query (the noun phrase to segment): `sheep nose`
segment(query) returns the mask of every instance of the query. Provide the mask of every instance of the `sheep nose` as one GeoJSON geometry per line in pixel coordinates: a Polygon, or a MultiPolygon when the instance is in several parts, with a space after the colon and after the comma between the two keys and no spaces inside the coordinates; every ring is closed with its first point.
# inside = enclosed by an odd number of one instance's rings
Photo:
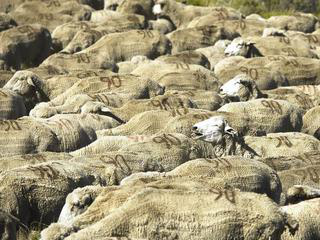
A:
{"type": "Polygon", "coordinates": [[[192,128],[193,130],[197,130],[199,128],[197,126],[193,126],[192,128]]]}

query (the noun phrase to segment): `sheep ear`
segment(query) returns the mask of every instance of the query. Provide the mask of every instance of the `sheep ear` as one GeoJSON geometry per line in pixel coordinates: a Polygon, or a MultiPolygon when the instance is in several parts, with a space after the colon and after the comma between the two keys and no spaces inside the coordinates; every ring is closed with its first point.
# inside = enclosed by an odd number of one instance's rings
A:
{"type": "Polygon", "coordinates": [[[101,110],[101,112],[108,113],[106,112],[111,112],[111,110],[110,109],[106,107],[103,107],[99,110],[101,110]]]}
{"type": "Polygon", "coordinates": [[[252,41],[249,41],[244,44],[247,46],[252,46],[256,44],[256,43],[252,41]]]}
{"type": "Polygon", "coordinates": [[[241,78],[240,83],[246,86],[248,86],[250,83],[250,81],[242,79],[241,78]]]}
{"type": "Polygon", "coordinates": [[[237,131],[236,131],[226,123],[224,131],[226,132],[224,133],[231,135],[233,137],[237,137],[238,135],[237,131]]]}
{"type": "Polygon", "coordinates": [[[32,77],[28,77],[27,79],[27,83],[32,86],[36,87],[34,81],[32,77]]]}

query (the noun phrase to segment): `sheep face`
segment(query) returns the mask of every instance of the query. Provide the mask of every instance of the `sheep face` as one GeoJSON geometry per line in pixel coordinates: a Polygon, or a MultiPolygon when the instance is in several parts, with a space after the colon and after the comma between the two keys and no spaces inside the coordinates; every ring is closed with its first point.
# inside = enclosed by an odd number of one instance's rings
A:
{"type": "Polygon", "coordinates": [[[53,116],[59,113],[58,112],[58,111],[48,103],[46,102],[42,102],[37,105],[30,111],[29,116],[36,118],[48,118],[53,116]]]}
{"type": "Polygon", "coordinates": [[[38,78],[33,72],[27,71],[17,71],[7,83],[3,88],[11,90],[23,96],[25,96],[33,92],[34,92],[35,88],[34,80],[35,82],[38,78]]]}
{"type": "Polygon", "coordinates": [[[228,134],[236,137],[237,133],[234,129],[230,127],[228,123],[223,117],[219,116],[215,116],[203,121],[196,124],[192,126],[193,133],[193,135],[192,133],[194,139],[200,139],[207,142],[211,142],[216,144],[221,142],[225,134],[228,134]]]}
{"type": "Polygon", "coordinates": [[[165,16],[169,17],[169,13],[172,12],[170,8],[171,4],[171,2],[167,0],[160,0],[155,2],[155,5],[154,5],[152,10],[154,15],[159,17],[164,16],[165,16]]]}
{"type": "Polygon", "coordinates": [[[81,107],[80,112],[83,114],[91,113],[98,114],[102,112],[108,113],[112,111],[108,108],[107,108],[105,104],[100,102],[94,102],[88,101],[81,107]]]}
{"type": "Polygon", "coordinates": [[[254,81],[249,78],[244,74],[240,74],[223,85],[220,89],[220,94],[227,97],[231,100],[237,101],[248,100],[251,98],[256,98],[259,96],[251,96],[257,91],[256,88],[257,88],[255,83],[254,82],[254,81]]]}
{"type": "Polygon", "coordinates": [[[164,12],[163,9],[166,6],[165,1],[161,0],[163,1],[157,1],[155,5],[154,5],[152,10],[154,15],[158,16],[162,16],[164,12]]]}
{"type": "Polygon", "coordinates": [[[285,32],[284,30],[273,28],[265,28],[263,32],[262,37],[277,36],[279,36],[286,37],[285,32]]]}
{"type": "Polygon", "coordinates": [[[241,56],[245,57],[249,54],[250,50],[253,46],[253,43],[249,42],[245,42],[244,40],[240,38],[236,38],[227,46],[224,52],[226,56],[241,56]]]}
{"type": "Polygon", "coordinates": [[[238,98],[240,90],[243,86],[240,78],[236,78],[232,79],[223,85],[220,89],[220,93],[223,95],[225,95],[232,98],[238,98]]]}

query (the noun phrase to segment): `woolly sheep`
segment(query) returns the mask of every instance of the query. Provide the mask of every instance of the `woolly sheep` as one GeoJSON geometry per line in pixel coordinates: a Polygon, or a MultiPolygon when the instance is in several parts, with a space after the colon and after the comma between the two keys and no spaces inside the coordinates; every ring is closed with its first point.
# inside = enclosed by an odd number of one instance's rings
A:
{"type": "Polygon", "coordinates": [[[18,70],[23,68],[35,66],[40,64],[45,58],[49,56],[52,43],[51,38],[50,32],[45,28],[38,24],[31,24],[27,25],[23,25],[9,29],[0,33],[1,42],[0,51],[0,60],[1,62],[0,69],[6,70],[13,69],[18,70]]]}

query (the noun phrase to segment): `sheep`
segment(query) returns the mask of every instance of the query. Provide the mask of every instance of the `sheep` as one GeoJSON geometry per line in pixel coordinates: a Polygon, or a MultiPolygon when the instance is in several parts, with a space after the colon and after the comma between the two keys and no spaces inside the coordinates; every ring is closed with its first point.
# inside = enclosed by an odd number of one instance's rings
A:
{"type": "Polygon", "coordinates": [[[298,38],[276,37],[271,36],[269,37],[250,37],[246,39],[242,38],[238,38],[234,39],[232,43],[225,49],[225,54],[229,56],[242,56],[247,57],[266,56],[277,55],[290,56],[301,57],[314,58],[318,58],[316,54],[312,50],[310,44],[298,38]]]}
{"type": "Polygon", "coordinates": [[[27,2],[23,3],[17,7],[14,11],[10,12],[10,16],[14,18],[19,25],[24,24],[31,24],[36,22],[45,26],[52,32],[57,26],[72,21],[91,20],[91,13],[95,10],[87,5],[80,4],[76,1],[62,1],[57,4],[48,3],[41,1],[32,2],[27,2]]]}
{"type": "Polygon", "coordinates": [[[94,23],[105,22],[110,19],[121,16],[122,14],[118,12],[112,10],[104,9],[102,10],[95,11],[91,14],[91,18],[90,21],[94,23]]]}
{"type": "Polygon", "coordinates": [[[316,239],[320,237],[320,230],[318,225],[319,217],[317,213],[319,210],[319,198],[315,198],[317,199],[312,199],[295,204],[281,207],[280,210],[293,220],[290,220],[295,223],[290,230],[288,227],[281,237],[281,240],[294,240],[303,239],[307,240],[316,239]]]}
{"type": "Polygon", "coordinates": [[[75,150],[90,143],[96,139],[96,135],[95,131],[112,127],[119,126],[118,122],[110,117],[100,116],[89,114],[84,114],[80,115],[57,115],[49,119],[37,119],[30,117],[25,117],[14,120],[1,120],[0,123],[1,141],[0,148],[0,156],[9,156],[21,154],[28,154],[49,151],[57,152],[62,151],[70,151],[75,150]]]}
{"type": "Polygon", "coordinates": [[[183,97],[188,97],[197,107],[197,108],[206,110],[210,111],[214,111],[218,109],[226,103],[228,102],[228,100],[217,93],[210,91],[203,90],[189,91],[184,91],[170,90],[165,92],[165,95],[174,95],[178,97],[182,96],[183,97]]]}
{"type": "Polygon", "coordinates": [[[9,119],[13,120],[23,116],[27,115],[27,111],[23,97],[22,97],[14,92],[9,90],[3,89],[0,88],[0,106],[1,104],[0,111],[0,119],[3,120],[9,119]]]}
{"type": "MultiPolygon", "coordinates": [[[[182,133],[189,137],[192,135],[192,126],[198,122],[203,121],[214,116],[223,116],[234,128],[238,132],[240,136],[259,136],[274,132],[281,132],[291,127],[291,131],[294,131],[293,127],[300,129],[302,125],[302,113],[293,112],[292,114],[293,126],[289,126],[283,121],[287,121],[288,116],[278,117],[276,123],[273,121],[269,121],[264,117],[272,114],[270,113],[262,116],[258,119],[245,113],[237,112],[238,113],[218,111],[212,112],[200,109],[189,108],[187,112],[182,109],[174,112],[170,110],[169,111],[164,109],[154,110],[140,113],[132,117],[127,123],[112,129],[98,131],[98,136],[112,136],[135,135],[151,135],[159,133],[182,133]],[[264,125],[260,124],[263,119],[264,121],[264,125]]],[[[290,106],[292,109],[288,112],[298,108],[295,106],[290,106]]]]}
{"type": "Polygon", "coordinates": [[[111,33],[120,32],[124,32],[130,30],[137,29],[141,29],[143,26],[143,24],[138,16],[132,15],[123,15],[123,17],[115,18],[107,21],[107,25],[101,24],[96,27],[88,29],[79,30],[72,39],[69,43],[61,52],[72,54],[83,50],[89,47],[99,40],[103,36],[111,33]]]}
{"type": "Polygon", "coordinates": [[[67,153],[47,152],[41,152],[43,153],[29,154],[17,155],[6,157],[1,157],[0,160],[1,163],[0,172],[8,171],[9,170],[20,167],[25,166],[36,164],[53,161],[66,160],[70,160],[73,156],[67,153]]]}
{"type": "Polygon", "coordinates": [[[169,172],[162,173],[156,172],[148,172],[134,173],[120,181],[120,185],[135,185],[143,183],[148,183],[160,180],[169,179],[187,178],[200,179],[204,177],[207,177],[205,184],[213,184],[222,183],[231,187],[237,188],[245,192],[265,193],[276,202],[279,202],[281,191],[281,182],[275,171],[265,164],[256,161],[252,161],[242,157],[236,156],[228,156],[223,158],[203,159],[204,158],[192,160],[182,164],[169,172]],[[252,174],[257,176],[257,178],[251,178],[252,174]],[[263,180],[260,178],[266,178],[263,180]],[[249,185],[248,182],[252,182],[249,185]]]}
{"type": "Polygon", "coordinates": [[[319,77],[320,72],[318,68],[320,61],[319,59],[313,59],[302,57],[286,57],[282,58],[282,56],[269,56],[270,64],[267,66],[274,71],[280,72],[286,77],[289,86],[310,85],[315,85],[320,84],[319,77]]]}
{"type": "Polygon", "coordinates": [[[183,51],[178,53],[169,55],[164,55],[157,58],[156,61],[160,61],[165,63],[172,64],[180,63],[183,64],[196,65],[200,65],[210,70],[211,68],[210,63],[207,57],[199,51],[183,51]]]}
{"type": "MultiPolygon", "coordinates": [[[[48,162],[20,167],[5,171],[0,174],[0,192],[2,196],[0,200],[2,209],[16,217],[25,225],[29,227],[35,221],[47,224],[57,220],[62,209],[67,195],[77,188],[89,185],[115,185],[110,181],[108,171],[105,171],[109,166],[99,159],[94,159],[88,162],[85,158],[64,159],[57,156],[56,160],[48,162]]],[[[111,170],[113,165],[109,164],[111,170]]]]}
{"type": "Polygon", "coordinates": [[[41,65],[48,65],[48,64],[60,66],[69,65],[69,68],[100,69],[98,68],[107,69],[115,69],[115,64],[119,62],[128,60],[137,55],[144,55],[151,59],[153,59],[159,56],[171,52],[170,41],[165,36],[156,31],[144,30],[132,30],[122,33],[112,33],[104,36],[91,46],[75,54],[65,54],[61,53],[50,55],[41,65]],[[127,34],[130,34],[130,39],[127,38],[127,34]]]}
{"type": "Polygon", "coordinates": [[[68,194],[67,199],[66,197],[65,203],[59,215],[58,223],[65,225],[71,225],[72,222],[75,217],[85,212],[99,194],[102,189],[103,191],[103,186],[94,185],[93,186],[89,186],[80,188],[76,188],[75,190],[68,194]]]}
{"type": "Polygon", "coordinates": [[[301,167],[297,167],[287,170],[277,172],[281,180],[282,186],[284,192],[288,192],[289,189],[295,185],[305,185],[309,187],[318,188],[320,188],[319,184],[318,179],[319,164],[313,165],[314,164],[309,164],[306,166],[301,167]]]}
{"type": "Polygon", "coordinates": [[[199,48],[194,51],[202,54],[206,56],[210,63],[210,70],[214,71],[216,64],[226,58],[226,57],[224,53],[225,48],[232,42],[229,40],[219,40],[212,46],[203,48],[199,48]]]}
{"type": "Polygon", "coordinates": [[[319,151],[309,151],[311,152],[307,152],[295,155],[271,157],[263,158],[257,158],[258,161],[261,161],[269,166],[278,172],[300,168],[307,167],[313,165],[319,165],[320,161],[320,156],[319,151]]]}
{"type": "Polygon", "coordinates": [[[282,86],[316,85],[319,84],[319,71],[318,66],[320,62],[318,59],[314,59],[299,57],[271,56],[255,58],[245,58],[238,56],[230,57],[220,61],[215,67],[214,72],[220,82],[224,83],[233,78],[237,75],[243,73],[247,75],[256,81],[257,85],[260,90],[267,90],[282,86]]]}
{"type": "MultiPolygon", "coordinates": [[[[148,79],[129,74],[117,75],[113,75],[109,77],[90,77],[79,81],[66,91],[47,103],[42,103],[34,108],[31,113],[33,115],[39,117],[49,117],[60,112],[62,113],[75,112],[81,112],[81,109],[86,102],[101,102],[108,106],[111,105],[114,107],[121,107],[126,102],[132,99],[140,99],[153,97],[164,93],[164,88],[155,82],[148,79]]],[[[100,103],[96,103],[97,107],[100,103]]]]}
{"type": "Polygon", "coordinates": [[[154,5],[154,1],[152,0],[123,0],[119,5],[116,10],[117,12],[129,14],[138,14],[144,16],[147,21],[155,18],[152,11],[154,5]]]}
{"type": "Polygon", "coordinates": [[[304,110],[286,101],[280,100],[272,100],[264,98],[259,98],[261,99],[256,99],[245,102],[235,102],[229,103],[221,107],[217,112],[226,112],[247,115],[248,119],[253,122],[256,130],[267,133],[285,132],[296,131],[300,131],[303,123],[302,119],[304,112],[304,110]]]}
{"type": "Polygon", "coordinates": [[[252,149],[261,157],[271,157],[290,156],[294,156],[299,154],[306,153],[313,151],[320,151],[320,142],[315,138],[309,135],[303,133],[297,132],[290,133],[270,133],[265,136],[261,136],[257,137],[253,136],[246,136],[244,142],[252,149]]]}
{"type": "Polygon", "coordinates": [[[73,21],[57,26],[52,32],[52,39],[56,52],[57,52],[63,49],[68,45],[79,30],[90,30],[95,24],[90,21],[73,21]]]}
{"type": "Polygon", "coordinates": [[[41,239],[45,240],[49,239],[54,240],[63,236],[67,239],[86,239],[90,238],[105,239],[116,232],[118,236],[143,239],[161,239],[169,237],[183,239],[201,239],[205,238],[224,239],[230,237],[234,239],[241,239],[245,237],[249,239],[258,239],[279,238],[285,227],[287,221],[285,216],[274,202],[264,195],[253,193],[241,192],[235,189],[222,187],[217,184],[213,187],[206,186],[201,180],[180,178],[174,181],[170,179],[133,186],[105,187],[85,212],[73,219],[72,225],[54,224],[41,232],[41,239]],[[161,227],[169,221],[173,228],[161,227]],[[130,227],[137,224],[139,220],[139,227],[130,227]],[[202,205],[197,204],[200,198],[202,205]],[[242,222],[250,222],[250,226],[242,222]],[[185,222],[192,225],[186,227],[185,222]],[[161,208],[165,202],[166,208],[161,208]]]}
{"type": "Polygon", "coordinates": [[[206,120],[193,125],[192,129],[194,130],[193,135],[195,139],[200,139],[207,142],[220,143],[221,143],[223,136],[223,134],[229,134],[233,137],[235,137],[238,135],[236,131],[231,127],[229,125],[227,121],[221,116],[215,116],[206,120]]]}
{"type": "Polygon", "coordinates": [[[187,27],[190,21],[197,17],[204,16],[209,14],[212,15],[216,15],[218,19],[222,20],[226,18],[241,18],[241,13],[231,8],[217,7],[203,7],[187,5],[171,0],[156,0],[153,8],[153,12],[157,17],[162,18],[166,18],[170,20],[174,25],[177,28],[187,27]]]}
{"type": "Polygon", "coordinates": [[[212,72],[202,66],[185,64],[177,62],[176,64],[170,64],[155,62],[150,63],[141,65],[130,73],[137,75],[147,77],[157,82],[168,90],[178,90],[180,91],[185,90],[189,91],[196,90],[210,90],[218,92],[218,89],[221,85],[212,72]],[[156,66],[157,71],[153,71],[156,66]]]}
{"type": "Polygon", "coordinates": [[[147,63],[151,62],[153,60],[151,60],[145,56],[141,56],[137,55],[139,56],[135,56],[129,61],[120,62],[117,64],[118,68],[118,73],[123,74],[128,74],[130,73],[137,68],[140,64],[147,63]]]}
{"type": "Polygon", "coordinates": [[[179,97],[175,95],[165,94],[167,95],[162,95],[158,96],[148,99],[134,99],[127,102],[120,108],[114,108],[109,110],[114,114],[126,122],[130,120],[134,116],[140,113],[152,110],[156,110],[161,109],[171,112],[173,115],[177,115],[182,112],[188,112],[188,108],[197,108],[196,104],[187,97],[185,96],[181,96],[179,97]]]}
{"type": "Polygon", "coordinates": [[[14,19],[7,14],[3,13],[2,14],[0,10],[0,32],[2,32],[3,31],[17,26],[17,24],[14,19]]]}
{"type": "Polygon", "coordinates": [[[90,113],[110,116],[120,123],[124,123],[124,121],[115,115],[113,113],[106,105],[105,103],[101,102],[95,101],[87,95],[83,94],[79,94],[74,96],[66,101],[66,103],[60,106],[53,106],[52,104],[44,102],[38,104],[30,111],[29,115],[36,118],[49,118],[55,115],[60,114],[78,114],[76,113],[85,114],[90,113]]]}
{"type": "MultiPolygon", "coordinates": [[[[228,125],[222,116],[218,116],[210,119],[190,128],[191,133],[186,136],[178,133],[180,131],[169,131],[165,129],[154,134],[151,124],[139,127],[140,132],[129,129],[122,128],[123,132],[118,129],[111,129],[111,131],[98,131],[98,140],[86,147],[71,153],[72,155],[77,156],[100,154],[104,154],[109,151],[128,152],[139,152],[142,154],[148,152],[158,152],[157,156],[161,159],[169,154],[172,159],[169,164],[163,164],[164,169],[172,168],[172,165],[179,164],[183,161],[194,159],[197,157],[218,157],[232,155],[244,156],[248,158],[253,158],[256,154],[243,144],[242,139],[237,137],[237,132],[228,125]],[[137,137],[133,137],[136,135],[142,135],[142,138],[137,137]],[[204,125],[207,121],[210,125],[204,125]],[[193,145],[193,147],[184,147],[193,145]]],[[[161,162],[165,160],[157,160],[161,162]]]]}
{"type": "Polygon", "coordinates": [[[22,154],[27,154],[43,152],[48,151],[58,151],[59,141],[55,133],[47,127],[42,124],[27,117],[23,117],[16,120],[0,120],[0,137],[1,135],[0,144],[0,157],[22,154]]]}
{"type": "Polygon", "coordinates": [[[294,185],[294,186],[288,189],[287,191],[286,198],[287,204],[295,204],[299,202],[315,198],[319,198],[320,196],[320,190],[317,188],[310,187],[306,185],[294,185]]]}
{"type": "Polygon", "coordinates": [[[111,117],[106,116],[102,116],[95,114],[81,113],[83,114],[58,114],[54,116],[47,119],[34,119],[41,123],[48,128],[53,132],[54,132],[59,142],[57,146],[57,152],[68,152],[76,150],[89,144],[97,139],[96,131],[99,130],[111,128],[121,125],[118,121],[111,117]]]}
{"type": "Polygon", "coordinates": [[[286,31],[286,36],[290,38],[297,38],[309,43],[311,49],[312,49],[317,53],[320,46],[319,40],[320,38],[320,34],[318,33],[304,33],[296,31],[286,31]]]}
{"type": "Polygon", "coordinates": [[[30,25],[24,25],[12,28],[5,31],[0,32],[0,38],[2,43],[0,49],[0,69],[7,70],[12,68],[16,70],[23,68],[34,66],[39,64],[49,55],[52,42],[50,33],[47,29],[37,24],[30,25]]]}
{"type": "Polygon", "coordinates": [[[220,87],[220,94],[224,96],[225,96],[232,101],[248,101],[248,100],[260,98],[265,97],[256,85],[255,81],[254,81],[248,76],[244,74],[240,74],[226,83],[220,87]]]}
{"type": "Polygon", "coordinates": [[[291,16],[273,16],[268,19],[267,18],[267,23],[272,27],[281,29],[286,30],[290,30],[299,31],[307,33],[313,32],[315,30],[315,26],[318,20],[317,17],[311,14],[301,13],[298,12],[291,16]]]}
{"type": "Polygon", "coordinates": [[[174,30],[175,30],[174,26],[169,20],[160,18],[161,19],[153,20],[149,20],[148,23],[148,29],[153,30],[158,30],[160,33],[165,34],[172,32],[174,30]]]}
{"type": "Polygon", "coordinates": [[[7,90],[13,91],[20,95],[24,98],[27,111],[28,112],[36,106],[36,104],[40,103],[44,106],[48,106],[48,103],[41,103],[44,101],[46,102],[57,97],[71,87],[76,83],[82,79],[87,79],[88,77],[97,76],[105,77],[110,76],[115,74],[111,72],[104,70],[98,70],[76,71],[67,75],[56,75],[48,79],[43,78],[38,76],[38,71],[43,77],[44,75],[39,68],[37,70],[29,69],[33,71],[25,70],[21,71],[17,71],[5,85],[3,88],[7,90]],[[62,87],[57,87],[58,84],[62,87]]]}
{"type": "Polygon", "coordinates": [[[320,103],[320,98],[314,95],[313,96],[305,93],[304,92],[302,87],[307,88],[305,85],[301,85],[303,86],[282,87],[280,87],[276,89],[271,90],[263,91],[264,94],[266,94],[267,98],[271,98],[277,100],[285,100],[293,104],[295,104],[302,108],[306,110],[309,110],[315,106],[319,105],[320,103]]]}
{"type": "Polygon", "coordinates": [[[198,48],[202,48],[214,45],[218,40],[225,39],[231,40],[239,36],[238,34],[229,33],[222,27],[220,27],[213,25],[209,26],[204,26],[191,28],[181,29],[176,30],[166,35],[172,43],[172,53],[174,54],[182,51],[189,50],[194,50],[198,48]]]}
{"type": "Polygon", "coordinates": [[[124,159],[125,165],[121,164],[123,169],[120,174],[115,177],[120,181],[123,178],[129,176],[132,172],[151,171],[169,171],[189,160],[201,157],[201,153],[197,151],[193,147],[194,141],[182,134],[158,134],[150,136],[140,135],[142,136],[110,136],[100,137],[93,143],[85,147],[70,153],[71,155],[76,157],[85,156],[90,156],[94,155],[99,156],[104,155],[111,156],[118,153],[117,159],[124,159]],[[157,155],[154,154],[150,155],[151,151],[157,155]]]}
{"type": "Polygon", "coordinates": [[[320,137],[319,114],[320,107],[318,106],[314,106],[316,107],[312,108],[308,111],[306,113],[303,117],[303,121],[302,132],[309,134],[320,140],[320,137]]]}
{"type": "Polygon", "coordinates": [[[225,83],[240,74],[246,74],[256,82],[258,88],[261,90],[273,89],[279,86],[288,86],[289,84],[284,74],[278,71],[271,69],[267,67],[270,62],[268,58],[263,57],[251,58],[246,59],[246,58],[239,56],[232,56],[224,59],[218,62],[214,67],[214,73],[221,83],[225,83]]]}
{"type": "Polygon", "coordinates": [[[223,27],[226,32],[230,34],[245,37],[261,36],[264,30],[264,29],[267,25],[259,20],[239,19],[229,20],[221,20],[220,18],[220,21],[215,20],[216,16],[212,15],[208,14],[210,15],[207,15],[196,18],[189,23],[188,28],[197,27],[209,26],[213,24],[218,27],[223,27]]]}
{"type": "Polygon", "coordinates": [[[104,0],[104,8],[105,10],[109,10],[116,11],[116,10],[120,4],[121,4],[123,0],[104,0]]]}
{"type": "MultiPolygon", "coordinates": [[[[120,184],[121,186],[128,185],[134,185],[143,184],[166,179],[174,180],[174,179],[190,177],[194,179],[200,178],[204,176],[208,178],[205,184],[215,184],[223,179],[227,185],[238,188],[247,192],[266,193],[271,198],[276,201],[280,198],[281,188],[280,182],[275,172],[268,167],[266,165],[238,157],[224,157],[226,158],[208,159],[200,159],[192,160],[179,166],[170,172],[141,172],[133,173],[129,176],[121,180],[120,184]],[[242,171],[247,175],[241,175],[241,179],[235,180],[240,176],[234,172],[239,170],[242,171]],[[252,178],[252,173],[258,177],[252,178]]],[[[88,187],[79,188],[70,193],[67,198],[59,217],[58,224],[69,226],[71,226],[74,219],[87,210],[87,209],[97,197],[104,187],[96,186],[86,186],[88,187]]]]}
{"type": "Polygon", "coordinates": [[[242,56],[247,58],[252,57],[257,57],[262,56],[260,52],[254,46],[255,43],[250,41],[244,41],[243,38],[239,38],[241,37],[234,39],[227,47],[224,52],[226,56],[242,56]]]}

